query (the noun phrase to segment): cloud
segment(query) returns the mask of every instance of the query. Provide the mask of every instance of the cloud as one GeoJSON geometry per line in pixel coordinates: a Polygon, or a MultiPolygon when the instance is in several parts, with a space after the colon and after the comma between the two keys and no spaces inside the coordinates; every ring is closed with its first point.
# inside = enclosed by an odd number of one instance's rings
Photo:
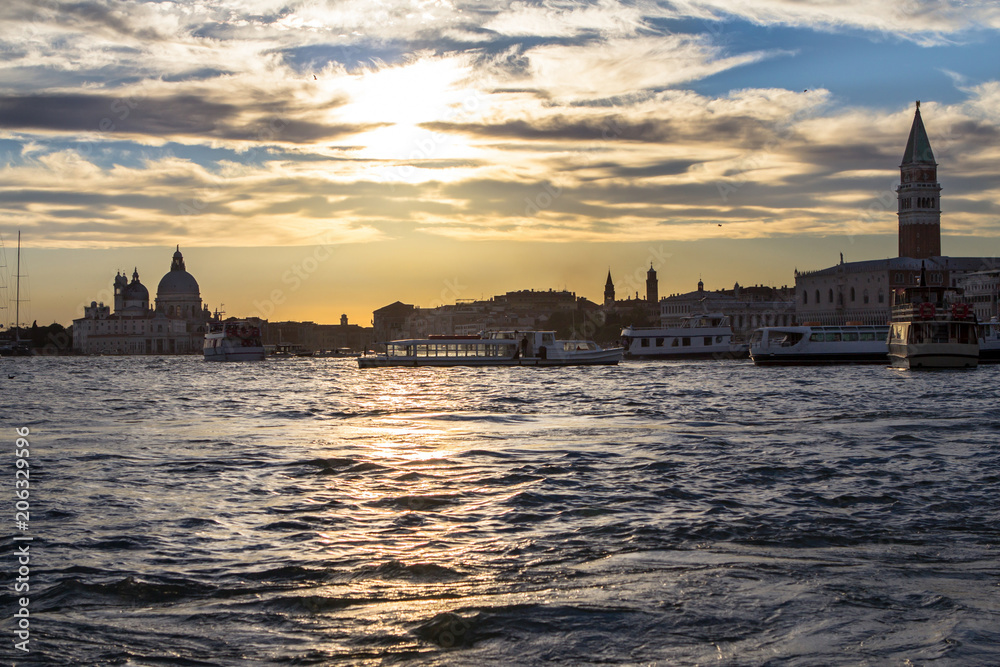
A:
{"type": "Polygon", "coordinates": [[[379,124],[325,124],[294,117],[303,111],[277,100],[256,100],[243,103],[217,101],[200,96],[180,93],[172,96],[167,95],[141,98],[93,94],[69,94],[27,95],[0,97],[0,128],[11,130],[73,133],[90,132],[164,138],[192,137],[200,140],[213,139],[283,143],[310,143],[333,139],[379,127],[379,124]]]}

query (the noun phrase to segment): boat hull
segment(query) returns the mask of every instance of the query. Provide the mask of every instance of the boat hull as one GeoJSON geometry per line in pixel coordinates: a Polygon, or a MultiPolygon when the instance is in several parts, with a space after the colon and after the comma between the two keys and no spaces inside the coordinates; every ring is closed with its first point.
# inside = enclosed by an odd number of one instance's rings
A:
{"type": "Polygon", "coordinates": [[[265,357],[265,353],[263,347],[241,347],[239,348],[205,348],[203,351],[205,361],[262,361],[265,357]]]}
{"type": "Polygon", "coordinates": [[[708,351],[674,352],[653,352],[645,353],[641,351],[629,351],[625,354],[625,358],[631,360],[682,360],[686,359],[695,360],[714,359],[718,360],[727,359],[746,359],[748,355],[748,347],[737,346],[730,348],[720,348],[716,350],[708,351]]]}
{"type": "Polygon", "coordinates": [[[972,369],[978,367],[979,357],[978,345],[897,345],[893,344],[889,346],[889,363],[894,367],[914,370],[929,369],[972,369]]]}
{"type": "Polygon", "coordinates": [[[509,366],[546,367],[571,366],[616,365],[622,360],[622,348],[606,350],[592,351],[561,357],[543,358],[539,357],[509,358],[455,357],[448,358],[387,356],[383,355],[362,356],[358,358],[359,368],[410,367],[486,367],[509,366]]]}
{"type": "Polygon", "coordinates": [[[844,353],[812,354],[808,353],[796,354],[760,354],[752,355],[754,364],[760,366],[797,365],[829,365],[852,364],[876,364],[887,365],[889,361],[887,353],[883,345],[883,350],[879,353],[844,353]]]}

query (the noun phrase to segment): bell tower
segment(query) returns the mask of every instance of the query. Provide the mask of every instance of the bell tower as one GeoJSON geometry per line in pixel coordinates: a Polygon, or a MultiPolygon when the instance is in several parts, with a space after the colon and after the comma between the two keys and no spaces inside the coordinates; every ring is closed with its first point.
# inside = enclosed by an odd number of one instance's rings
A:
{"type": "Polygon", "coordinates": [[[940,196],[941,186],[937,179],[936,164],[920,113],[920,102],[917,100],[915,114],[900,167],[901,179],[897,192],[898,206],[898,232],[899,256],[922,259],[941,255],[940,228],[940,196]]]}
{"type": "Polygon", "coordinates": [[[646,286],[647,292],[647,302],[655,306],[658,302],[658,284],[656,272],[651,264],[647,274],[646,286]]]}
{"type": "Polygon", "coordinates": [[[604,292],[604,303],[605,307],[613,307],[615,304],[615,290],[610,271],[610,268],[609,270],[604,292]]]}

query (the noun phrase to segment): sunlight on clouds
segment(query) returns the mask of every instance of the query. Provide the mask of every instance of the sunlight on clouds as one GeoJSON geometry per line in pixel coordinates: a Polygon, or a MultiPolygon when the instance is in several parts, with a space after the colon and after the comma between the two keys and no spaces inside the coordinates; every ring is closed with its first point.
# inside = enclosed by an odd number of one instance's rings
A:
{"type": "Polygon", "coordinates": [[[660,89],[761,60],[769,55],[761,52],[721,58],[718,50],[701,37],[693,36],[668,35],[661,37],[644,37],[628,39],[609,39],[602,47],[550,45],[534,48],[527,53],[531,69],[530,84],[558,98],[604,98],[631,94],[646,89],[660,89]]]}

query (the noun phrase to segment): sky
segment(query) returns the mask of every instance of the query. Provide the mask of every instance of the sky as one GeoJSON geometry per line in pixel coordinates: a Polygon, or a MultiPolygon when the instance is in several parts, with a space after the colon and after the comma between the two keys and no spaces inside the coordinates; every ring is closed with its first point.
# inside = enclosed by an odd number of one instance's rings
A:
{"type": "Polygon", "coordinates": [[[522,289],[566,289],[600,303],[609,269],[621,297],[642,291],[648,266],[657,269],[661,295],[692,290],[700,277],[708,290],[753,284],[794,285],[794,269],[808,269],[896,254],[895,185],[916,99],[939,166],[944,254],[1000,256],[1000,5],[994,2],[927,1],[681,0],[674,2],[488,2],[281,0],[73,0],[6,0],[0,7],[0,220],[9,293],[18,230],[22,235],[22,319],[69,324],[93,300],[109,302],[114,274],[136,269],[152,296],[178,244],[209,308],[270,318],[369,324],[372,310],[397,300],[427,307],[522,289]]]}

